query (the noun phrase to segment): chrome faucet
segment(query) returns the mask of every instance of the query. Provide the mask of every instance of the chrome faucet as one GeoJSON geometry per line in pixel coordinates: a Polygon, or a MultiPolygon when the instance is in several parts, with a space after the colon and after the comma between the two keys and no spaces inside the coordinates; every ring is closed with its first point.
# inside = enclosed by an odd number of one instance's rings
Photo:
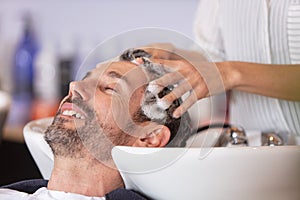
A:
{"type": "Polygon", "coordinates": [[[216,144],[215,143],[215,147],[219,147],[234,146],[248,146],[248,140],[244,130],[242,127],[237,127],[231,126],[227,128],[221,133],[221,134],[216,144]]]}
{"type": "Polygon", "coordinates": [[[263,132],[261,135],[261,145],[264,146],[279,146],[284,145],[284,139],[280,136],[281,135],[274,132],[263,132]]]}
{"type": "MultiPolygon", "coordinates": [[[[249,146],[248,139],[246,135],[245,131],[242,127],[236,126],[234,126],[230,124],[221,124],[215,123],[217,124],[212,124],[204,126],[198,128],[196,133],[199,133],[210,128],[223,128],[223,130],[217,140],[214,146],[215,147],[245,146],[249,146]]],[[[275,146],[286,145],[288,142],[287,134],[280,132],[268,131],[270,132],[262,132],[261,135],[261,146],[275,146]]]]}

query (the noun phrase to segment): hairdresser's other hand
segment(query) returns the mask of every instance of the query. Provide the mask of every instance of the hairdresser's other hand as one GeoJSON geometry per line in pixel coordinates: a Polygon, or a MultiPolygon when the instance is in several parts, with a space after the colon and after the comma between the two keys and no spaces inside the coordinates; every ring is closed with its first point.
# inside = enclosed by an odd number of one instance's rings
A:
{"type": "Polygon", "coordinates": [[[144,47],[139,48],[139,49],[143,49],[150,54],[151,54],[151,57],[155,59],[163,59],[172,60],[176,60],[183,59],[175,53],[176,49],[176,48],[173,44],[169,43],[152,43],[154,44],[150,44],[144,47]]]}
{"type": "Polygon", "coordinates": [[[185,60],[173,60],[155,59],[151,59],[153,62],[160,63],[172,69],[174,71],[165,75],[160,78],[155,80],[150,83],[156,86],[157,90],[159,90],[166,86],[171,85],[178,84],[172,91],[172,92],[162,98],[163,101],[168,105],[177,98],[182,97],[185,93],[189,92],[189,96],[183,101],[182,105],[175,110],[173,114],[174,117],[179,117],[186,111],[196,102],[200,99],[216,94],[223,92],[232,88],[231,80],[234,79],[228,79],[225,74],[224,69],[226,69],[226,62],[219,63],[207,62],[195,62],[191,63],[185,60]]]}

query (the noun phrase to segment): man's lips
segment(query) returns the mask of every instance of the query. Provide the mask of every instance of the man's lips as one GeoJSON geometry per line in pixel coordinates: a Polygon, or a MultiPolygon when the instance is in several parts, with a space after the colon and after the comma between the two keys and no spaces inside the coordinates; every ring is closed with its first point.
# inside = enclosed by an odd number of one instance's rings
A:
{"type": "Polygon", "coordinates": [[[87,117],[86,113],[76,105],[72,103],[66,102],[64,103],[63,103],[60,110],[61,110],[61,113],[60,114],[64,116],[68,116],[73,117],[80,119],[86,119],[87,117]]]}

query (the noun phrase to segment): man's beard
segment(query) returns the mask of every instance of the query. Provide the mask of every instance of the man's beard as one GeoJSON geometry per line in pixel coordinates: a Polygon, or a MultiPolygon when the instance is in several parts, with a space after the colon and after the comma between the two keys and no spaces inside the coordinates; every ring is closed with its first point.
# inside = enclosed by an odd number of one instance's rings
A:
{"type": "Polygon", "coordinates": [[[52,124],[49,126],[45,132],[45,139],[50,146],[55,156],[70,158],[84,158],[88,152],[93,155],[96,160],[101,161],[106,161],[111,160],[111,149],[116,145],[127,145],[129,136],[120,130],[110,124],[102,122],[97,122],[97,114],[79,98],[75,98],[72,100],[67,98],[66,102],[72,103],[78,106],[86,113],[85,122],[83,126],[79,127],[76,126],[76,122],[74,120],[75,128],[73,129],[69,129],[65,127],[64,123],[71,121],[60,117],[61,111],[59,110],[54,119],[52,124]]]}

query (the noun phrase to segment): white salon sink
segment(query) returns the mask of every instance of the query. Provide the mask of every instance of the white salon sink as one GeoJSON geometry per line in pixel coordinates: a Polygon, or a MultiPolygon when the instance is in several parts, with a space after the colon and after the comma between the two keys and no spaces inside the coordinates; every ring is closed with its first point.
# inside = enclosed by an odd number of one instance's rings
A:
{"type": "MultiPolygon", "coordinates": [[[[254,200],[267,200],[271,199],[300,200],[300,146],[294,145],[286,146],[264,147],[233,147],[229,148],[223,147],[213,148],[209,148],[213,141],[217,136],[213,134],[208,135],[202,134],[193,145],[195,146],[201,144],[204,148],[148,148],[126,147],[115,147],[112,151],[112,156],[124,179],[126,188],[136,190],[154,199],[180,200],[187,199],[232,200],[254,200]]],[[[24,129],[24,135],[26,143],[44,178],[49,179],[53,166],[53,156],[50,148],[43,138],[43,133],[47,126],[51,123],[53,118],[46,118],[29,122],[24,129]]],[[[259,134],[253,130],[250,139],[249,144],[253,146],[257,144],[259,134]]]]}
{"type": "Polygon", "coordinates": [[[118,168],[121,172],[126,188],[136,190],[149,197],[155,199],[167,199],[165,200],[187,199],[191,200],[196,199],[231,200],[252,199],[259,200],[280,199],[289,200],[291,199],[300,200],[300,146],[291,145],[289,146],[277,146],[271,147],[267,146],[253,147],[223,147],[211,148],[207,147],[201,148],[155,148],[115,147],[112,152],[113,158],[118,168]]]}
{"type": "Polygon", "coordinates": [[[49,117],[31,121],[24,126],[23,133],[25,141],[26,144],[43,178],[48,180],[50,178],[54,164],[54,159],[53,154],[50,147],[44,138],[44,133],[48,126],[52,123],[53,119],[53,117],[49,117]]]}

